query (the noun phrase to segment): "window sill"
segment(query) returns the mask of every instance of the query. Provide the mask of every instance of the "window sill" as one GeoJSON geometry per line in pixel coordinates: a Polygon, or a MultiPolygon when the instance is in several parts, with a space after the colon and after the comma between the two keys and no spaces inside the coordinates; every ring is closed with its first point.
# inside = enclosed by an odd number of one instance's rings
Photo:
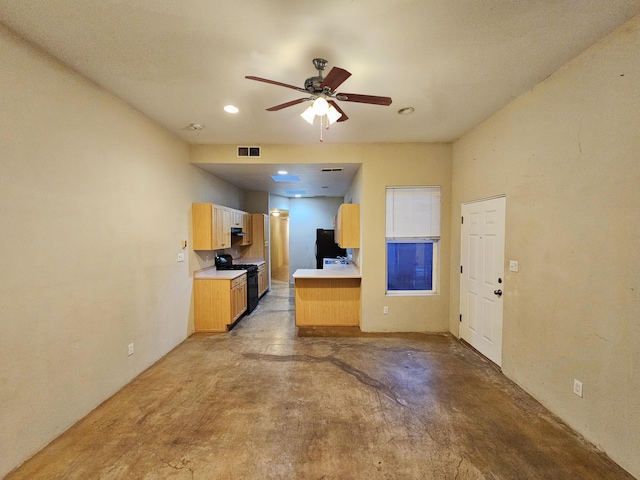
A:
{"type": "Polygon", "coordinates": [[[420,296],[427,297],[434,296],[438,296],[439,294],[438,292],[434,292],[416,291],[415,292],[409,291],[387,291],[384,296],[395,297],[399,297],[420,296]]]}

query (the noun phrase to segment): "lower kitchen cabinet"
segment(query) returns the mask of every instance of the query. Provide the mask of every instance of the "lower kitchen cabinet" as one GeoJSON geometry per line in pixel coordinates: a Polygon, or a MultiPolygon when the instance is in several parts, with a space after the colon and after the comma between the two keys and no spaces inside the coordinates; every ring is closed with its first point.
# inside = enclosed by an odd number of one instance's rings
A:
{"type": "Polygon", "coordinates": [[[194,284],[194,324],[196,332],[223,332],[241,316],[247,310],[247,286],[246,273],[233,279],[195,279],[194,284]]]}
{"type": "Polygon", "coordinates": [[[266,263],[264,263],[258,266],[258,294],[260,298],[266,293],[269,288],[269,282],[267,270],[266,263]]]}
{"type": "Polygon", "coordinates": [[[231,281],[231,296],[232,306],[231,315],[232,323],[238,319],[247,309],[247,279],[245,275],[231,281]]]}

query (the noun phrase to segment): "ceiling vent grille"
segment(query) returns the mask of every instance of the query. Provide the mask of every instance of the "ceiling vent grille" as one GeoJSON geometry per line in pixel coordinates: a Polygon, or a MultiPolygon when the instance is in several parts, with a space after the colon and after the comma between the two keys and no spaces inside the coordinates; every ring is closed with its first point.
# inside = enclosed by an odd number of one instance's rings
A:
{"type": "Polygon", "coordinates": [[[261,147],[257,146],[237,146],[237,157],[261,157],[261,147]]]}
{"type": "Polygon", "coordinates": [[[321,171],[324,172],[339,172],[343,170],[343,168],[341,167],[337,167],[333,168],[322,168],[321,171]]]}

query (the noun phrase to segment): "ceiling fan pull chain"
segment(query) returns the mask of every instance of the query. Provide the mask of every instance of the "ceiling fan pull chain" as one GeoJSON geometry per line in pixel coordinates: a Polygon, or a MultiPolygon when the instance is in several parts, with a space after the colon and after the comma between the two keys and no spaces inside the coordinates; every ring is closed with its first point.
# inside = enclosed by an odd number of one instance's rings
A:
{"type": "Polygon", "coordinates": [[[320,123],[319,121],[320,129],[320,137],[319,142],[322,143],[323,143],[323,120],[324,116],[320,116],[320,123]]]}

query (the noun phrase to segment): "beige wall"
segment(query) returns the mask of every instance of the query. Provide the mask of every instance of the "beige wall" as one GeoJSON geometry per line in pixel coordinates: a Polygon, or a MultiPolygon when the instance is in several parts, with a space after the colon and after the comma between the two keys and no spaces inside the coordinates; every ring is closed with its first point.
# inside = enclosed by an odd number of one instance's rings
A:
{"type": "Polygon", "coordinates": [[[191,201],[241,201],[241,192],[190,165],[188,147],[121,101],[22,42],[0,27],[0,245],[2,252],[0,282],[0,477],[17,466],[183,340],[192,329],[191,272],[207,262],[190,252],[185,263],[176,262],[181,240],[189,239],[191,201]],[[134,342],[135,355],[127,356],[127,344],[134,342]]]}
{"type": "Polygon", "coordinates": [[[450,331],[458,333],[459,293],[460,203],[506,193],[506,260],[519,260],[519,273],[506,273],[504,289],[503,371],[579,432],[602,448],[621,465],[640,478],[640,249],[640,56],[640,16],[635,19],[457,141],[453,147],[452,260],[450,331]],[[584,385],[584,399],[572,394],[573,379],[580,379],[584,385]]]}
{"type": "MultiPolygon", "coordinates": [[[[261,152],[261,161],[267,163],[362,163],[361,167],[348,193],[348,197],[361,204],[361,249],[359,255],[363,274],[362,287],[362,317],[361,328],[365,331],[404,331],[441,332],[448,331],[450,238],[451,161],[451,144],[375,144],[361,145],[339,144],[319,144],[315,145],[263,145],[261,152]],[[427,297],[386,297],[385,292],[385,188],[389,185],[443,185],[443,217],[440,267],[441,271],[440,294],[427,297]],[[389,315],[382,314],[385,304],[389,307],[389,315]]],[[[238,162],[235,145],[208,145],[191,147],[191,160],[196,163],[223,163],[238,162]]],[[[246,163],[254,161],[249,158],[246,163]]]]}
{"type": "Polygon", "coordinates": [[[404,144],[373,146],[362,167],[361,237],[362,301],[362,331],[389,331],[442,332],[448,329],[447,321],[449,306],[450,219],[449,215],[451,203],[451,144],[404,144]],[[385,187],[401,185],[442,185],[442,215],[440,257],[440,285],[438,294],[429,296],[386,296],[385,225],[385,187]],[[389,306],[389,315],[383,315],[383,306],[389,306]]]}

